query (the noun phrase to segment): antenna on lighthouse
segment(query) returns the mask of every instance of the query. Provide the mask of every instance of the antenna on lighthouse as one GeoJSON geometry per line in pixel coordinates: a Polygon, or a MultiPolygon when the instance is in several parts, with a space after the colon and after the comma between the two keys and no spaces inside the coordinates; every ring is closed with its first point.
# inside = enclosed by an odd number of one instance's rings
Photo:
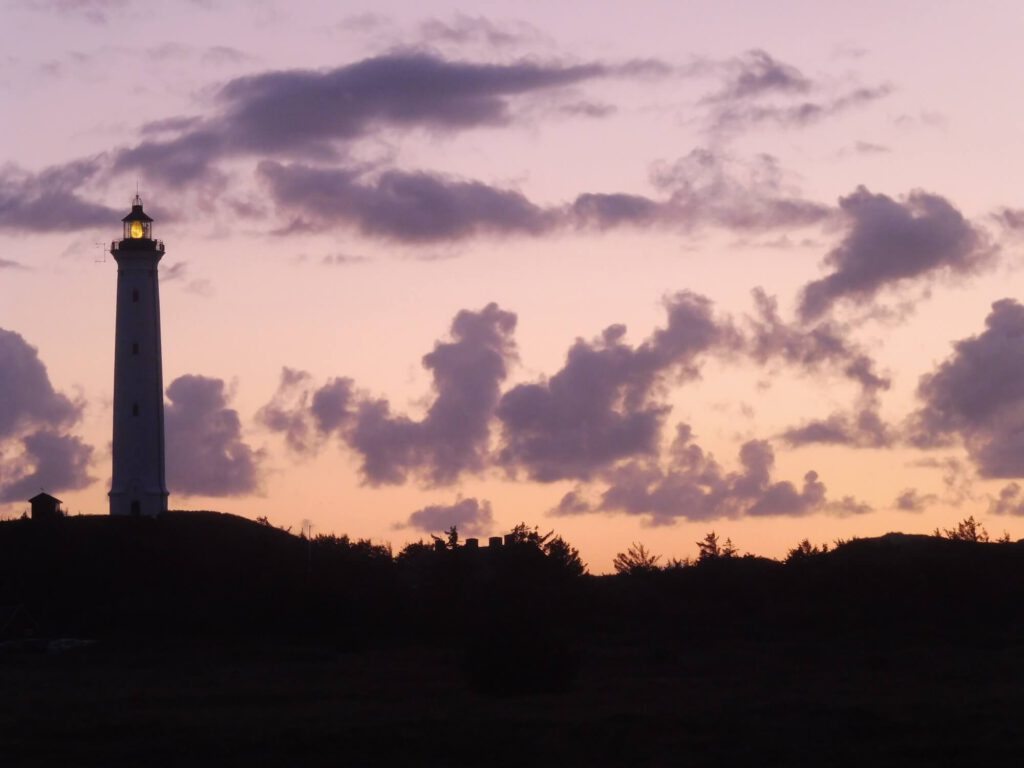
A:
{"type": "Polygon", "coordinates": [[[102,255],[102,259],[94,259],[94,263],[106,263],[106,256],[108,247],[106,243],[100,242],[94,242],[94,246],[100,248],[102,255]]]}

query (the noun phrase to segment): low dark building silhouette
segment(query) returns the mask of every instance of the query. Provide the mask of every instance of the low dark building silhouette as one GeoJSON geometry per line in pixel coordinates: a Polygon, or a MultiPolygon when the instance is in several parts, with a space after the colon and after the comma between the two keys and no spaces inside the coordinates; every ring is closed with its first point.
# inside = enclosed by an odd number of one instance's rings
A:
{"type": "Polygon", "coordinates": [[[42,492],[28,500],[31,506],[31,518],[34,520],[40,520],[45,521],[61,519],[65,514],[62,508],[62,501],[51,495],[44,492],[42,492]]]}

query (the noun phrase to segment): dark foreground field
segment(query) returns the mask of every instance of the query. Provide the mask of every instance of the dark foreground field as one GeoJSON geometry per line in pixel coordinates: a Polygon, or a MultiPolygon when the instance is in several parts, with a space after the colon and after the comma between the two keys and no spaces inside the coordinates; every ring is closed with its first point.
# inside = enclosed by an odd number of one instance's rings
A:
{"type": "Polygon", "coordinates": [[[348,540],[305,541],[228,516],[194,515],[151,521],[68,519],[62,527],[33,526],[27,521],[0,524],[0,667],[0,765],[125,766],[194,765],[552,765],[556,766],[735,765],[1021,765],[1024,747],[1024,551],[1020,546],[901,536],[859,541],[783,564],[758,558],[714,558],[699,564],[611,577],[585,577],[561,554],[526,540],[497,553],[473,552],[439,542],[395,556],[348,540]],[[89,645],[61,649],[60,638],[88,639],[89,645]]]}
{"type": "Polygon", "coordinates": [[[149,649],[106,645],[59,655],[7,656],[0,661],[4,705],[0,711],[3,765],[142,766],[165,765],[550,765],[554,766],[735,765],[1017,765],[1024,752],[1024,647],[977,648],[970,656],[937,640],[928,646],[881,653],[859,648],[767,643],[652,656],[645,648],[589,648],[577,684],[567,693],[497,697],[474,693],[463,679],[459,661],[446,651],[409,649],[344,652],[291,646],[203,649],[157,646],[149,649]]]}

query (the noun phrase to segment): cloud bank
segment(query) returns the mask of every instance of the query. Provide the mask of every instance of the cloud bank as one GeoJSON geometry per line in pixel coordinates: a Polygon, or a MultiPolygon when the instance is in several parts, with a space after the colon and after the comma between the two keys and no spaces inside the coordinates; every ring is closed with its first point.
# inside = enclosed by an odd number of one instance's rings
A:
{"type": "Polygon", "coordinates": [[[110,226],[118,222],[123,214],[104,206],[89,202],[81,197],[78,190],[102,170],[102,160],[93,157],[53,166],[36,173],[30,173],[10,164],[0,167],[0,230],[38,233],[43,232],[68,231],[110,226]]]}
{"type": "Polygon", "coordinates": [[[487,535],[495,526],[490,502],[473,498],[461,499],[450,505],[430,505],[413,512],[402,527],[414,528],[429,533],[439,533],[455,525],[462,536],[478,536],[487,535]]]}
{"type": "Polygon", "coordinates": [[[509,365],[515,356],[514,331],[517,317],[492,303],[478,311],[462,310],[453,318],[449,341],[439,341],[421,362],[432,375],[433,398],[422,420],[393,414],[389,401],[357,392],[351,379],[337,377],[314,391],[303,390],[304,374],[286,370],[276,397],[261,412],[262,423],[272,430],[284,433],[291,446],[302,451],[317,447],[312,435],[336,435],[360,456],[363,481],[371,485],[399,484],[414,476],[430,485],[449,485],[465,472],[478,472],[487,465],[491,421],[509,365]]]}
{"type": "Polygon", "coordinates": [[[495,413],[502,424],[502,440],[496,462],[512,474],[522,471],[532,480],[547,482],[570,478],[584,479],[626,457],[656,454],[668,407],[655,398],[656,390],[670,374],[678,381],[699,375],[699,356],[715,347],[735,347],[738,342],[732,327],[715,319],[710,300],[689,292],[680,292],[664,300],[668,323],[635,348],[623,341],[627,329],[622,325],[608,326],[599,338],[589,341],[578,339],[568,352],[563,368],[545,381],[517,385],[503,395],[495,413]]]}
{"type": "Polygon", "coordinates": [[[95,480],[88,473],[94,449],[67,432],[81,420],[83,406],[55,390],[36,349],[27,343],[22,336],[12,331],[0,329],[0,467],[0,502],[23,501],[44,489],[52,493],[85,488],[95,480]]]}
{"type": "Polygon", "coordinates": [[[214,166],[220,160],[240,155],[277,156],[336,161],[344,155],[343,145],[380,129],[423,129],[450,132],[486,126],[506,125],[513,120],[512,100],[521,95],[563,87],[615,74],[618,69],[602,64],[568,65],[523,61],[506,64],[483,64],[448,60],[428,53],[399,52],[366,59],[333,69],[272,71],[230,80],[216,95],[216,114],[205,118],[179,118],[177,135],[144,140],[135,146],[118,151],[114,159],[114,172],[138,172],[157,183],[179,186],[216,177],[214,166]]]}
{"type": "Polygon", "coordinates": [[[228,407],[228,397],[223,380],[194,375],[183,375],[174,380],[167,388],[168,402],[165,406],[166,460],[168,487],[171,492],[187,496],[211,496],[215,497],[249,495],[261,489],[263,454],[252,449],[242,438],[240,421],[237,411],[228,407]]]}
{"type": "MultiPolygon", "coordinates": [[[[859,385],[865,398],[889,386],[863,351],[845,339],[837,325],[823,324],[808,329],[782,321],[774,299],[755,291],[755,314],[743,326],[716,314],[709,299],[684,290],[664,298],[665,323],[637,345],[627,343],[624,325],[611,325],[593,340],[578,339],[568,350],[563,367],[551,376],[501,389],[515,356],[515,316],[492,303],[480,311],[461,310],[453,320],[448,341],[439,341],[422,362],[432,374],[434,395],[421,420],[393,413],[389,402],[360,391],[349,377],[335,377],[317,388],[308,373],[285,368],[276,394],[257,414],[263,426],[282,435],[294,454],[308,454],[319,450],[331,436],[338,438],[361,459],[362,480],[370,485],[401,484],[413,479],[434,486],[455,484],[465,475],[493,470],[543,483],[568,480],[608,487],[603,505],[584,503],[579,495],[568,495],[560,511],[574,513],[617,510],[663,518],[674,516],[789,515],[824,511],[847,513],[864,511],[864,506],[850,499],[828,502],[818,478],[808,475],[802,487],[769,479],[775,453],[766,441],[751,441],[740,454],[745,470],[734,478],[709,461],[694,459],[700,449],[678,436],[675,451],[688,462],[659,465],[663,428],[670,411],[664,397],[669,386],[697,378],[705,358],[752,360],[761,365],[781,365],[812,374],[837,373],[859,385]],[[710,482],[696,508],[673,495],[684,479],[692,496],[694,483],[710,482]],[[628,501],[642,487],[648,501],[628,501]],[[669,513],[669,508],[695,510],[669,513]],[[492,426],[500,427],[492,441],[492,426]]],[[[858,428],[885,430],[863,416],[858,428]]],[[[790,444],[801,443],[794,432],[790,444]]]]}
{"type": "Polygon", "coordinates": [[[962,440],[981,477],[992,478],[1024,478],[1024,306],[1012,299],[1003,299],[993,303],[982,333],[956,342],[951,356],[919,381],[917,394],[923,405],[910,420],[909,433],[911,441],[919,447],[933,447],[949,444],[952,439],[962,440]]]}
{"type": "Polygon", "coordinates": [[[803,321],[812,321],[827,313],[840,302],[863,306],[871,301],[884,289],[906,284],[913,280],[944,275],[962,276],[974,274],[990,263],[994,252],[984,232],[973,225],[944,197],[915,190],[901,201],[860,187],[853,193],[840,199],[839,205],[850,226],[842,242],[827,255],[825,263],[831,270],[826,276],[805,285],[800,294],[799,313],[803,321]]]}
{"type": "Polygon", "coordinates": [[[413,244],[460,240],[482,235],[503,236],[537,236],[558,231],[598,230],[626,227],[687,231],[711,225],[745,233],[816,225],[834,215],[829,207],[803,199],[786,187],[775,159],[765,155],[745,165],[719,153],[698,149],[675,163],[656,166],[651,181],[662,194],[659,198],[623,193],[583,193],[566,205],[540,205],[519,191],[437,173],[321,166],[302,163],[261,162],[256,172],[280,212],[292,219],[287,232],[347,228],[366,236],[413,244]]]}
{"type": "Polygon", "coordinates": [[[650,525],[672,524],[678,520],[697,521],[748,516],[802,516],[820,512],[829,512],[843,515],[869,512],[869,507],[848,497],[836,502],[828,502],[825,487],[814,471],[807,472],[800,487],[788,481],[772,480],[775,459],[773,449],[766,441],[754,440],[744,443],[739,450],[739,471],[726,472],[713,457],[695,443],[690,426],[680,424],[666,466],[655,460],[627,462],[604,473],[605,487],[596,503],[587,502],[579,490],[568,493],[552,512],[556,515],[571,515],[595,512],[616,512],[645,517],[650,525]]]}

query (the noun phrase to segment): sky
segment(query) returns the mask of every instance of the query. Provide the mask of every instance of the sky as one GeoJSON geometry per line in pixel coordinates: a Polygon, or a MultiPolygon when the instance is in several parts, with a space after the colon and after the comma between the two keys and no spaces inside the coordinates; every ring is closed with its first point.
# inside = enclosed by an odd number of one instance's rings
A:
{"type": "Polygon", "coordinates": [[[563,534],[598,573],[634,541],[667,558],[694,556],[697,541],[712,529],[744,551],[779,557],[804,537],[818,543],[897,531],[927,533],[973,514],[994,534],[1024,535],[1024,311],[1020,262],[1024,217],[1020,40],[1024,9],[1014,2],[636,2],[301,2],[197,0],[155,5],[134,0],[3,0],[0,11],[0,515],[14,518],[41,487],[61,498],[72,514],[105,514],[109,486],[116,266],[108,252],[137,188],[167,250],[160,267],[168,483],[171,509],[210,509],[403,546],[455,524],[463,535],[494,536],[521,521],[563,534]]]}

